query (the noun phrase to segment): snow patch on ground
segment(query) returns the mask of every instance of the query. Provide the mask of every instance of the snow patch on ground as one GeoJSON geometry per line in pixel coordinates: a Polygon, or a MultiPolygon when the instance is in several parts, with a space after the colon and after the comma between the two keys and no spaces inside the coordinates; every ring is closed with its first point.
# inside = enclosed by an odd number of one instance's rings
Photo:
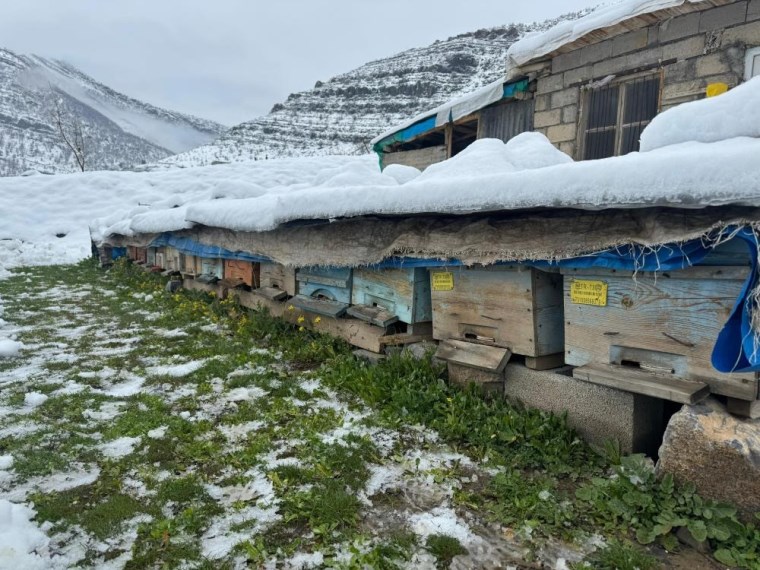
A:
{"type": "Polygon", "coordinates": [[[122,437],[100,445],[99,447],[104,456],[113,459],[117,459],[133,453],[134,449],[141,442],[142,438],[140,437],[122,437]]]}

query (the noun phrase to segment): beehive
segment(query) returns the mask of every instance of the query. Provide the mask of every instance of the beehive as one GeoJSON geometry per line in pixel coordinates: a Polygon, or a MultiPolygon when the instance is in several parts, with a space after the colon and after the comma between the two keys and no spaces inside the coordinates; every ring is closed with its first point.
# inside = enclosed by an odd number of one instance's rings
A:
{"type": "Polygon", "coordinates": [[[328,316],[336,317],[344,314],[351,302],[352,268],[311,267],[296,270],[297,290],[297,295],[293,298],[292,303],[300,308],[328,316]]]}
{"type": "Polygon", "coordinates": [[[238,280],[252,289],[260,287],[260,264],[247,261],[231,260],[224,260],[224,280],[238,280]]]}
{"type": "Polygon", "coordinates": [[[397,321],[410,324],[432,321],[430,281],[428,270],[424,268],[394,269],[378,269],[360,268],[353,271],[352,298],[352,306],[347,310],[350,315],[380,326],[386,326],[397,321]]]}
{"type": "Polygon", "coordinates": [[[712,368],[711,359],[713,346],[739,295],[749,271],[749,267],[706,265],[676,271],[638,272],[598,269],[565,270],[564,296],[565,314],[566,363],[578,367],[573,374],[582,379],[630,391],[686,403],[697,401],[710,392],[752,401],[759,395],[756,374],[722,374],[712,368]]]}
{"type": "Polygon", "coordinates": [[[509,349],[511,353],[526,356],[526,365],[536,368],[547,368],[560,365],[564,346],[562,280],[561,275],[523,266],[492,266],[474,268],[430,269],[431,284],[433,331],[434,338],[440,340],[454,339],[509,349]]]}

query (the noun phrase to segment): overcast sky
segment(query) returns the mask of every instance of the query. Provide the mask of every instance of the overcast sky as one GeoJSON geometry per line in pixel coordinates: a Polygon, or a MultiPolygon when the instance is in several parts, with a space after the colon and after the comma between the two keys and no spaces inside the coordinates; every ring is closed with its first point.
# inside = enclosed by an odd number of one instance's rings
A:
{"type": "Polygon", "coordinates": [[[289,93],[311,88],[317,80],[324,80],[370,61],[463,32],[515,22],[537,21],[599,3],[592,0],[534,0],[526,3],[513,0],[41,0],[0,0],[0,46],[16,51],[66,60],[110,87],[146,102],[232,125],[268,112],[273,104],[284,99],[289,93]]]}

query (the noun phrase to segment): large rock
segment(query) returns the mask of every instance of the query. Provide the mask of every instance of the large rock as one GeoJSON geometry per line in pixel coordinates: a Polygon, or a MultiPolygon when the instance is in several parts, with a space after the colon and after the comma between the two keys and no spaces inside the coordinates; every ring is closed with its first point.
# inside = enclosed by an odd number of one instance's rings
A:
{"type": "Polygon", "coordinates": [[[658,473],[672,473],[678,482],[692,481],[702,497],[737,505],[743,518],[749,518],[760,509],[760,420],[743,419],[730,415],[720,402],[711,398],[700,404],[684,407],[672,417],[666,429],[663,442],[659,452],[658,473]]]}

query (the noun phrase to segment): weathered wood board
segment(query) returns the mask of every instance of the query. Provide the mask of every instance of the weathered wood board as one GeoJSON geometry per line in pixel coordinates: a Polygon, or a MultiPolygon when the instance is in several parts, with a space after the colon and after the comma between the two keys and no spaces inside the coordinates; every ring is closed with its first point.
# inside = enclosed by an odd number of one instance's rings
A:
{"type": "Polygon", "coordinates": [[[252,262],[226,259],[224,262],[224,279],[239,279],[252,288],[256,288],[260,286],[260,264],[252,262]]]}
{"type": "Polygon", "coordinates": [[[135,247],[135,261],[138,263],[143,264],[147,263],[147,248],[141,247],[135,247]]]}
{"type": "Polygon", "coordinates": [[[432,321],[432,315],[430,280],[428,270],[424,268],[394,269],[378,269],[358,268],[353,271],[352,300],[353,305],[364,305],[368,307],[378,307],[397,317],[401,321],[408,324],[432,321]]]}
{"type": "Polygon", "coordinates": [[[200,264],[200,260],[196,256],[188,254],[180,254],[180,271],[184,277],[191,277],[197,275],[199,272],[200,264]]]}
{"type": "Polygon", "coordinates": [[[711,357],[713,346],[736,301],[748,272],[748,268],[712,266],[657,273],[639,272],[634,276],[632,272],[596,269],[564,270],[566,362],[571,365],[610,364],[635,366],[656,374],[665,374],[708,384],[712,392],[747,400],[755,400],[758,395],[758,381],[755,374],[721,374],[712,368],[711,357]],[[589,283],[607,285],[602,305],[584,304],[589,300],[577,295],[578,288],[589,283]],[[576,299],[572,298],[573,287],[576,291],[576,299]]]}
{"type": "Polygon", "coordinates": [[[165,265],[163,266],[166,270],[173,271],[180,271],[180,252],[176,249],[167,245],[164,249],[165,251],[165,265]]]}
{"type": "Polygon", "coordinates": [[[297,293],[309,297],[329,299],[347,305],[351,304],[352,274],[352,268],[313,267],[309,268],[301,268],[296,271],[297,287],[297,293]]]}
{"type": "Polygon", "coordinates": [[[312,297],[300,294],[293,297],[290,302],[296,307],[312,313],[329,317],[336,318],[345,315],[348,305],[344,303],[325,298],[312,297]]]}
{"type": "Polygon", "coordinates": [[[447,149],[446,145],[439,145],[426,148],[386,153],[382,154],[382,167],[384,168],[391,164],[400,164],[417,168],[422,170],[431,165],[446,160],[447,156],[447,149]]]}
{"type": "Polygon", "coordinates": [[[152,266],[156,265],[156,256],[157,248],[152,247],[148,247],[147,250],[147,265],[152,266]]]}
{"type": "Polygon", "coordinates": [[[448,362],[491,373],[502,373],[512,355],[511,351],[506,348],[471,343],[458,340],[442,340],[439,345],[435,357],[448,362]]]}
{"type": "Polygon", "coordinates": [[[260,267],[261,283],[261,288],[275,288],[284,291],[289,296],[295,296],[297,291],[296,280],[296,270],[276,263],[262,262],[260,267]]]}
{"type": "Polygon", "coordinates": [[[684,404],[694,404],[709,396],[710,392],[709,386],[703,382],[693,381],[677,378],[672,375],[656,374],[636,368],[624,366],[606,364],[590,364],[573,369],[573,377],[589,382],[609,387],[684,404]]]}
{"type": "Polygon", "coordinates": [[[333,318],[297,308],[289,301],[282,302],[267,299],[254,291],[250,292],[235,290],[234,294],[242,306],[254,309],[261,309],[266,308],[273,316],[282,318],[293,324],[299,325],[311,330],[315,330],[341,338],[354,346],[376,353],[381,353],[385,345],[381,340],[387,335],[384,329],[356,319],[346,318],[333,318]]]}
{"type": "Polygon", "coordinates": [[[562,317],[562,275],[519,266],[496,266],[487,268],[467,268],[435,269],[430,271],[433,321],[433,337],[439,340],[454,339],[474,341],[509,348],[513,353],[533,357],[561,353],[564,349],[564,333],[562,317]]]}

